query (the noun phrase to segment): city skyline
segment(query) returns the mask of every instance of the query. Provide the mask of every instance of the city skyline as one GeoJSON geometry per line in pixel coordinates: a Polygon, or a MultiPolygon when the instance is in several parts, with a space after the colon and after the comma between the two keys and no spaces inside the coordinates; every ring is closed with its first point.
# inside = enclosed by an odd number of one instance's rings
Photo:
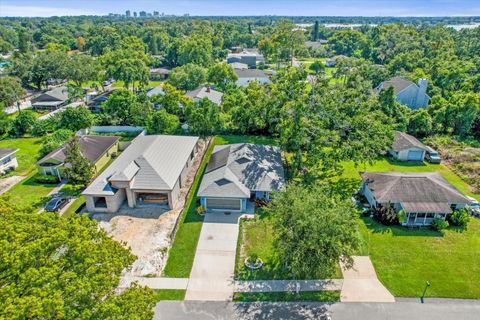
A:
{"type": "Polygon", "coordinates": [[[480,2],[471,0],[456,1],[450,0],[420,1],[407,0],[403,1],[369,0],[348,0],[330,1],[318,0],[314,1],[302,0],[293,1],[279,0],[233,0],[229,1],[211,0],[149,1],[144,0],[136,1],[87,0],[79,3],[66,1],[54,0],[33,1],[29,0],[20,1],[2,0],[0,4],[0,16],[37,16],[41,17],[71,15],[106,15],[110,13],[124,15],[127,10],[138,15],[142,11],[151,14],[155,11],[160,14],[171,15],[214,16],[224,15],[229,16],[257,16],[268,15],[291,16],[397,16],[401,17],[410,16],[480,16],[480,2]]]}

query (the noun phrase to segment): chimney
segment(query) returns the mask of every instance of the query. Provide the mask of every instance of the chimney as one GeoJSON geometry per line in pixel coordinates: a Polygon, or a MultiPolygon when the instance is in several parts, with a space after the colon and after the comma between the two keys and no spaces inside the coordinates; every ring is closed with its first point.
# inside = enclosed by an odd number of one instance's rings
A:
{"type": "Polygon", "coordinates": [[[428,101],[426,94],[428,83],[427,79],[423,78],[420,78],[418,81],[418,85],[419,89],[417,93],[416,102],[416,106],[415,104],[416,109],[424,107],[427,105],[428,101]]]}

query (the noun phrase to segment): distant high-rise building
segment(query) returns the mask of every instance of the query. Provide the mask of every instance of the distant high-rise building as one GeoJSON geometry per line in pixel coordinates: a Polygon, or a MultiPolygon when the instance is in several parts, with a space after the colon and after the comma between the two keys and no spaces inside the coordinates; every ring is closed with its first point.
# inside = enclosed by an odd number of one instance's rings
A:
{"type": "Polygon", "coordinates": [[[137,16],[137,12],[135,12],[137,11],[133,12],[134,17],[136,18],[137,16]]]}
{"type": "Polygon", "coordinates": [[[140,17],[146,17],[147,15],[145,11],[140,11],[139,14],[140,17]]]}
{"type": "Polygon", "coordinates": [[[159,16],[159,12],[157,11],[153,11],[153,16],[158,17],[159,16]]]}
{"type": "Polygon", "coordinates": [[[130,10],[126,10],[126,14],[125,12],[127,18],[130,18],[131,16],[131,11],[130,10]]]}

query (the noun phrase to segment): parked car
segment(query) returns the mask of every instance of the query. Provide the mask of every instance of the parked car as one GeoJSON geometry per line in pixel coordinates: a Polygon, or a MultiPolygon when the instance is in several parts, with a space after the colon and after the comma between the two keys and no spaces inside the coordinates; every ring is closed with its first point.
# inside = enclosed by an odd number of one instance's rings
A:
{"type": "Polygon", "coordinates": [[[45,205],[44,209],[48,212],[56,212],[60,210],[68,203],[67,198],[63,197],[54,197],[45,205]]]}
{"type": "Polygon", "coordinates": [[[441,163],[441,159],[439,153],[433,149],[429,147],[427,147],[427,151],[425,155],[426,160],[431,163],[437,164],[441,163]]]}
{"type": "Polygon", "coordinates": [[[472,197],[468,197],[467,195],[467,197],[470,201],[470,202],[466,207],[469,213],[477,217],[480,217],[480,202],[474,198],[472,197]]]}
{"type": "Polygon", "coordinates": [[[112,79],[108,79],[103,82],[103,86],[109,86],[115,81],[112,79]]]}

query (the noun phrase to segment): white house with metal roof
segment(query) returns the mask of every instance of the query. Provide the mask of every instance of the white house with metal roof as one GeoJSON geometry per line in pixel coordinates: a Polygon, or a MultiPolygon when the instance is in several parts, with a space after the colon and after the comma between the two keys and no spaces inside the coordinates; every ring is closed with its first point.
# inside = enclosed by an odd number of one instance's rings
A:
{"type": "Polygon", "coordinates": [[[181,187],[183,187],[197,151],[198,137],[186,136],[151,135],[151,136],[138,136],[125,151],[102,173],[92,182],[82,194],[86,199],[86,205],[89,212],[106,212],[113,213],[117,211],[126,200],[129,207],[136,207],[140,205],[159,205],[175,208],[181,187]]]}
{"type": "Polygon", "coordinates": [[[33,109],[47,109],[54,110],[66,105],[68,102],[68,91],[66,86],[60,86],[62,87],[57,87],[42,94],[35,98],[31,101],[33,109]]]}
{"type": "Polygon", "coordinates": [[[378,94],[381,90],[393,87],[394,93],[398,102],[409,107],[413,109],[418,109],[427,106],[429,102],[430,98],[426,93],[428,84],[427,80],[422,78],[418,80],[418,85],[411,81],[402,77],[397,76],[388,81],[382,82],[375,90],[378,94]]]}
{"type": "Polygon", "coordinates": [[[284,172],[280,150],[278,147],[262,145],[242,143],[243,144],[235,144],[215,146],[204,175],[197,194],[200,198],[202,206],[209,211],[225,211],[246,212],[248,201],[257,198],[269,200],[271,192],[277,192],[282,190],[285,184],[284,177],[284,172]]]}

